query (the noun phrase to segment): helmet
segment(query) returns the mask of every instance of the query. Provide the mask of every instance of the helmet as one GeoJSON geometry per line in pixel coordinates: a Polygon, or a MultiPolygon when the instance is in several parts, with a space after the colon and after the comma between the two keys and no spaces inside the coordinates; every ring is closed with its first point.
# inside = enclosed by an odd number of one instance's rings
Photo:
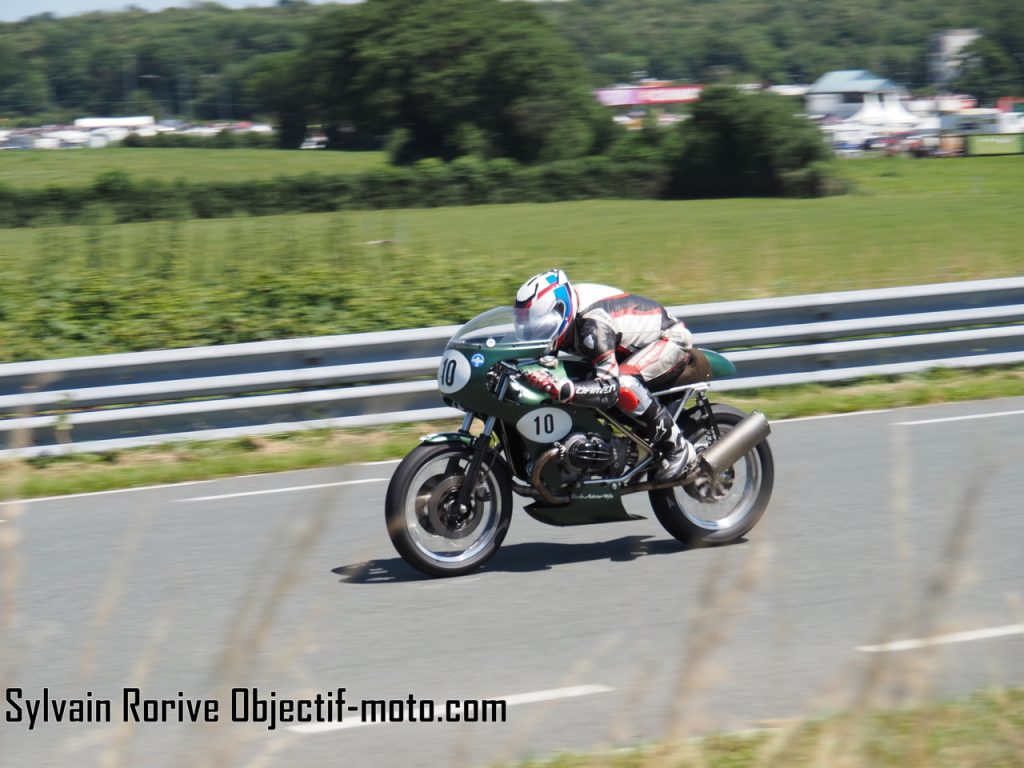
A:
{"type": "Polygon", "coordinates": [[[563,270],[553,269],[532,277],[524,283],[517,293],[514,308],[515,331],[518,337],[524,340],[551,340],[557,350],[564,342],[575,319],[577,308],[576,294],[563,270]]]}

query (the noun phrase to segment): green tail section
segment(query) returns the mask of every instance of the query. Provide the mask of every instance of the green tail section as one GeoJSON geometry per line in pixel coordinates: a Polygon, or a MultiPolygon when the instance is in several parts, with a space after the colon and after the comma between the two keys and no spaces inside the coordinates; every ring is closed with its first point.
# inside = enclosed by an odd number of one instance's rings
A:
{"type": "Polygon", "coordinates": [[[700,348],[700,350],[706,357],[712,373],[713,378],[726,378],[735,375],[737,370],[734,364],[721,354],[707,349],[700,348]]]}

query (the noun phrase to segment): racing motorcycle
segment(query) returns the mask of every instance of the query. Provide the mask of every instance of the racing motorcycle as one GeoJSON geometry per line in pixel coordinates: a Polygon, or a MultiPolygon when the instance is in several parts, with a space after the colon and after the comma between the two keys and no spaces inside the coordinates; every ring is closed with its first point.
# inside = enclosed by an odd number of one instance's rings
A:
{"type": "Polygon", "coordinates": [[[757,411],[750,413],[708,400],[712,379],[735,375],[736,369],[726,357],[709,350],[693,348],[687,366],[673,383],[653,393],[668,410],[700,454],[696,469],[669,483],[651,481],[657,457],[655,448],[638,434],[637,426],[617,412],[559,403],[530,387],[522,377],[528,371],[545,368],[557,379],[584,379],[593,368],[583,359],[552,354],[554,341],[515,324],[512,307],[499,307],[483,313],[461,327],[448,342],[436,374],[443,400],[466,413],[459,431],[428,435],[402,460],[391,479],[386,497],[386,519],[389,536],[402,558],[417,570],[432,576],[455,576],[477,569],[496,552],[507,534],[513,510],[512,493],[531,499],[524,511],[539,522],[561,526],[643,519],[624,510],[622,496],[646,491],[656,518],[671,535],[688,546],[723,544],[739,539],[754,527],[767,507],[773,489],[774,467],[767,419],[757,411]],[[478,434],[470,431],[475,420],[483,422],[478,434]]]}

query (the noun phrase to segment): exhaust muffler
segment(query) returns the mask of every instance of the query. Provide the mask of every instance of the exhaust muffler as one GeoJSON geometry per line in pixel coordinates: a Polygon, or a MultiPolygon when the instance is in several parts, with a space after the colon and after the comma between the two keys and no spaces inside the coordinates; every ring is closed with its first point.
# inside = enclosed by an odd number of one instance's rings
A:
{"type": "Polygon", "coordinates": [[[708,472],[717,474],[729,468],[770,434],[770,426],[766,416],[755,410],[747,416],[719,440],[706,449],[700,456],[700,461],[708,472]]]}

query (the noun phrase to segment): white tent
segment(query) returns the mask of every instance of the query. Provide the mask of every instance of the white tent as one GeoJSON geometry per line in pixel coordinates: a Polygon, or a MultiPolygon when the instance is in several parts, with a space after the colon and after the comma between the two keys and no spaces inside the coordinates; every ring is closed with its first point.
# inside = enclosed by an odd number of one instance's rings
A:
{"type": "Polygon", "coordinates": [[[865,93],[863,99],[863,105],[860,110],[848,118],[847,122],[854,123],[859,123],[871,126],[882,126],[886,121],[886,117],[881,100],[877,93],[865,93]]]}
{"type": "Polygon", "coordinates": [[[870,126],[883,131],[891,131],[910,130],[919,124],[920,119],[908,111],[895,93],[888,93],[883,96],[875,93],[865,93],[863,107],[845,122],[870,126]]]}
{"type": "Polygon", "coordinates": [[[892,124],[898,124],[910,127],[916,126],[919,123],[920,119],[908,110],[895,93],[886,93],[883,98],[884,111],[888,120],[892,124]]]}

